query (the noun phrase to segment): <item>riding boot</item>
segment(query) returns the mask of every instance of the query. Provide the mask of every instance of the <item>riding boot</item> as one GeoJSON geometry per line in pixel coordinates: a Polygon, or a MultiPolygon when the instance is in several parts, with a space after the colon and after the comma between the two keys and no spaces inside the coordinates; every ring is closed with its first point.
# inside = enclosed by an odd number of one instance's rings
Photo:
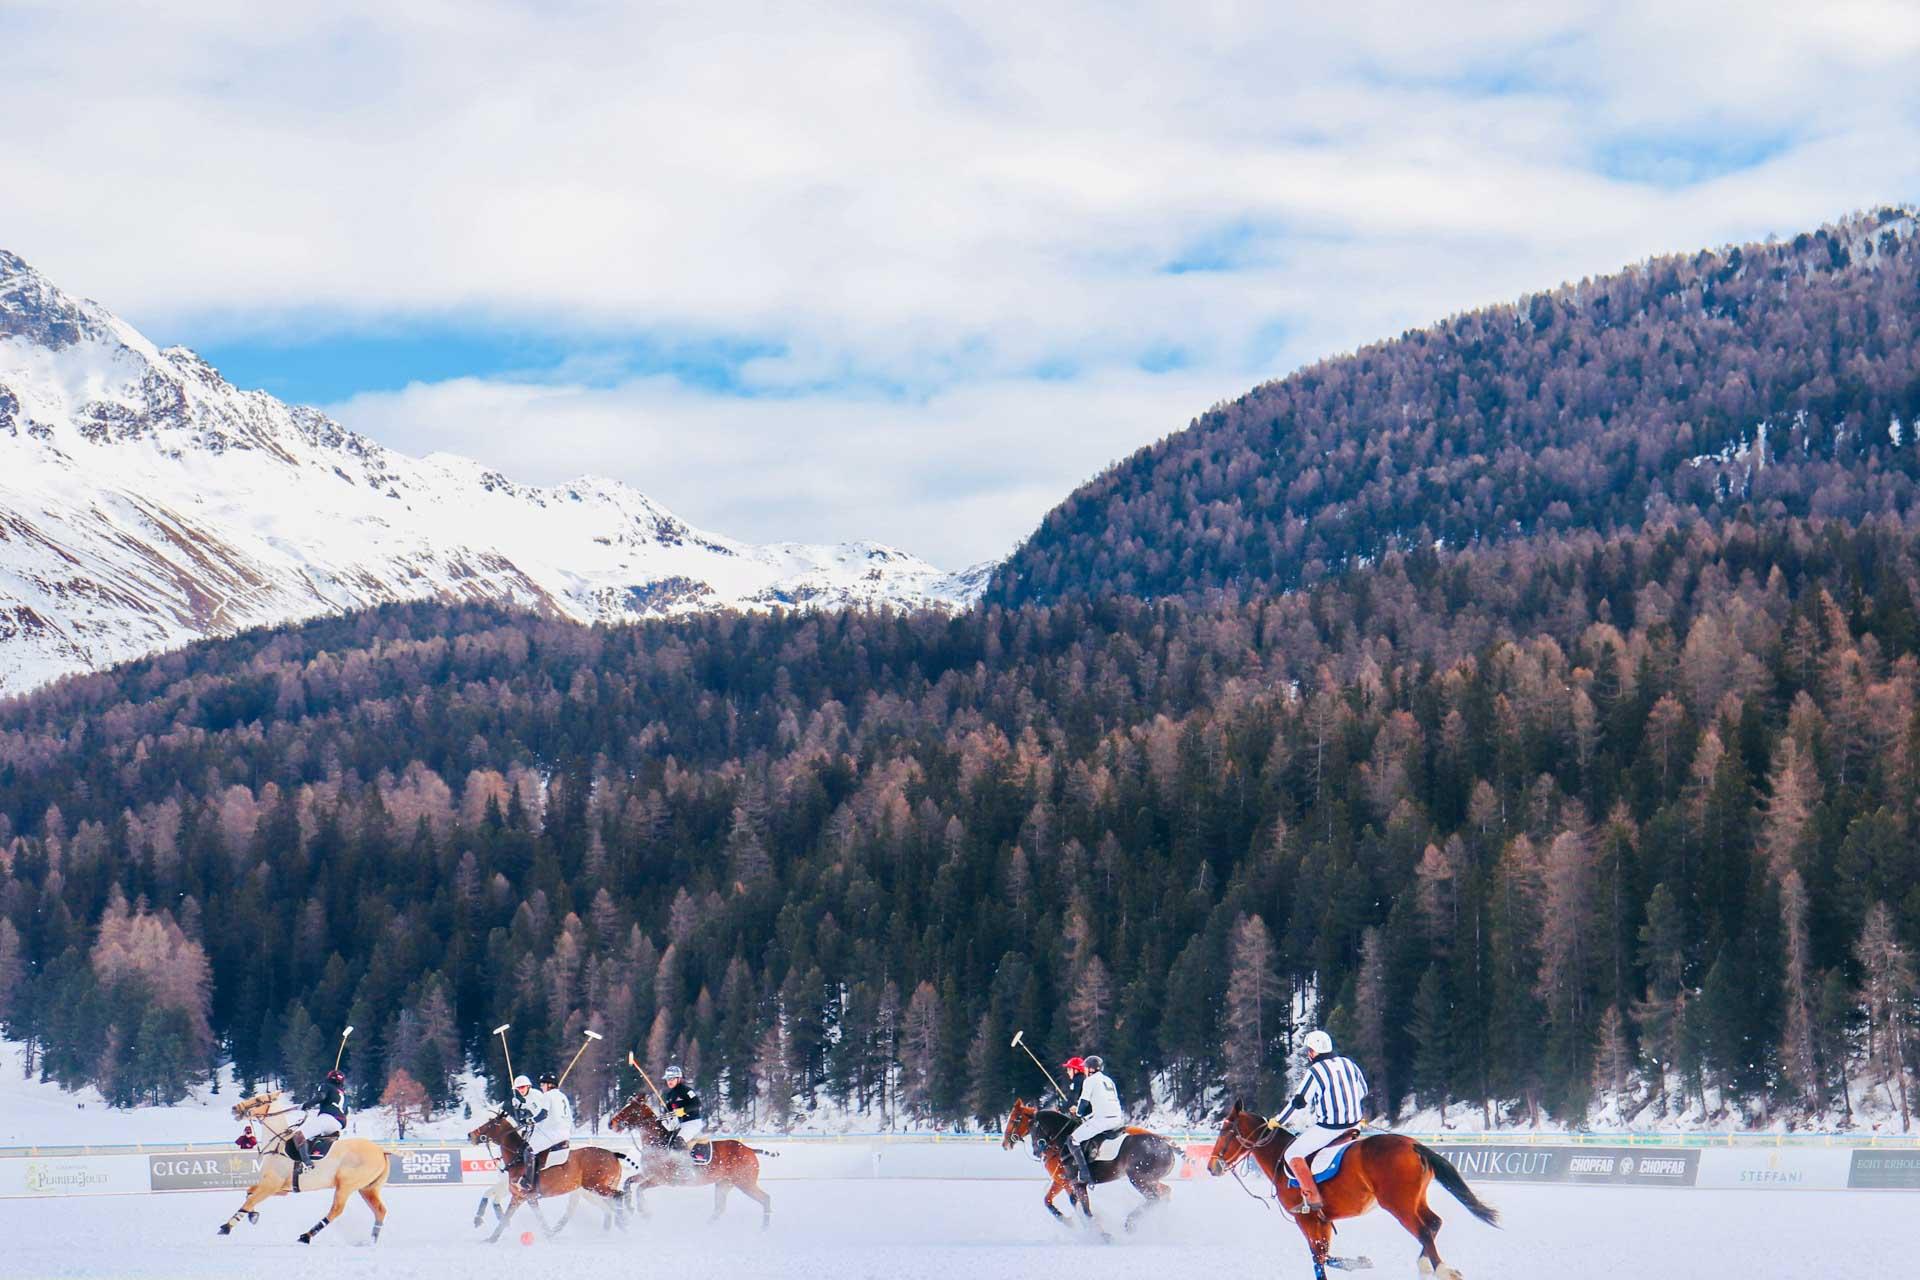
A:
{"type": "Polygon", "coordinates": [[[1324,1214],[1324,1202],[1309,1167],[1309,1161],[1304,1158],[1289,1158],[1287,1163],[1299,1184],[1301,1199],[1292,1209],[1295,1214],[1303,1216],[1315,1214],[1324,1214]]]}
{"type": "Polygon", "coordinates": [[[537,1190],[539,1179],[539,1155],[529,1150],[524,1159],[519,1181],[520,1188],[524,1195],[533,1195],[537,1190]]]}
{"type": "Polygon", "coordinates": [[[297,1193],[301,1190],[300,1184],[302,1171],[312,1168],[305,1149],[305,1140],[299,1133],[288,1135],[284,1145],[285,1152],[292,1161],[292,1190],[297,1193]]]}
{"type": "Polygon", "coordinates": [[[1072,1153],[1077,1173],[1077,1183],[1084,1190],[1092,1181],[1088,1156],[1082,1143],[1070,1141],[1066,1144],[1072,1153]]]}

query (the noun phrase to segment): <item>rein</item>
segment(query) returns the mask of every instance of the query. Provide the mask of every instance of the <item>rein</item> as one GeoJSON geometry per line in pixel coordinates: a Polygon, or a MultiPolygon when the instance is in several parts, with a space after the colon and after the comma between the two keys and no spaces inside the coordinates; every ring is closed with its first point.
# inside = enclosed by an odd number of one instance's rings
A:
{"type": "MultiPolygon", "coordinates": [[[[1236,1182],[1246,1194],[1268,1208],[1274,1208],[1279,1198],[1279,1185],[1277,1180],[1269,1179],[1274,1188],[1274,1195],[1272,1199],[1249,1188],[1240,1173],[1241,1157],[1263,1150],[1284,1135],[1290,1140],[1292,1135],[1285,1129],[1262,1120],[1260,1125],[1261,1135],[1257,1140],[1248,1140],[1235,1130],[1234,1137],[1243,1149],[1235,1158],[1227,1163],[1227,1168],[1236,1182]]],[[[1244,1112],[1251,1117],[1256,1113],[1244,1112]]]]}

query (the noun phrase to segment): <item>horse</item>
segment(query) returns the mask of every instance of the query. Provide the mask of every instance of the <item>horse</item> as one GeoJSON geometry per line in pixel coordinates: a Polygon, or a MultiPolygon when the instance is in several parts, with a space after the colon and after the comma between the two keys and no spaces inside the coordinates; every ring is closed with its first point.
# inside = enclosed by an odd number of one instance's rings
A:
{"type": "MultiPolygon", "coordinates": [[[[1391,1133],[1361,1137],[1348,1147],[1336,1176],[1319,1183],[1325,1211],[1293,1215],[1311,1250],[1317,1280],[1324,1280],[1334,1221],[1358,1216],[1378,1205],[1398,1220],[1422,1245],[1417,1274],[1437,1280],[1462,1280],[1462,1272],[1442,1262],[1435,1243],[1443,1220],[1427,1205],[1428,1186],[1436,1180],[1477,1219],[1497,1227],[1500,1214],[1476,1196],[1458,1170],[1443,1156],[1411,1138],[1391,1133]]],[[[1295,1135],[1234,1102],[1207,1160],[1210,1174],[1221,1177],[1249,1153],[1274,1186],[1282,1206],[1291,1210],[1303,1201],[1301,1189],[1288,1186],[1283,1153],[1295,1135]]]]}
{"type": "MultiPolygon", "coordinates": [[[[1130,1212],[1123,1227],[1132,1232],[1142,1214],[1171,1199],[1172,1189],[1163,1180],[1182,1158],[1179,1149],[1169,1139],[1141,1128],[1130,1127],[1114,1159],[1089,1162],[1089,1172],[1095,1185],[1117,1180],[1123,1175],[1146,1200],[1130,1212]]],[[[1056,1220],[1066,1220],[1053,1202],[1061,1191],[1067,1189],[1071,1203],[1078,1203],[1084,1215],[1091,1221],[1090,1196],[1080,1197],[1073,1192],[1073,1157],[1064,1147],[1066,1133],[1077,1123],[1077,1118],[1056,1109],[1043,1109],[1016,1098],[1008,1117],[1001,1146],[1007,1151],[1030,1134],[1035,1157],[1042,1160],[1053,1180],[1042,1202],[1056,1220]]]]}
{"type": "Polygon", "coordinates": [[[771,1198],[759,1186],[759,1155],[775,1155],[732,1139],[710,1140],[711,1156],[706,1162],[696,1163],[689,1153],[674,1149],[670,1132],[641,1095],[636,1094],[608,1119],[609,1130],[632,1134],[641,1157],[641,1172],[627,1180],[633,1204],[643,1217],[651,1217],[643,1201],[644,1192],[662,1185],[687,1186],[714,1185],[714,1206],[709,1221],[721,1217],[729,1189],[738,1189],[761,1205],[763,1231],[771,1224],[771,1198]]]}
{"type": "MultiPolygon", "coordinates": [[[[297,1238],[304,1245],[341,1215],[354,1193],[359,1193],[374,1215],[372,1241],[379,1239],[387,1212],[381,1193],[390,1175],[388,1153],[368,1139],[339,1137],[313,1170],[303,1173],[301,1191],[332,1187],[334,1194],[330,1212],[297,1238]]],[[[259,1125],[267,1136],[258,1149],[261,1157],[260,1180],[249,1189],[242,1205],[217,1231],[227,1236],[244,1215],[249,1224],[259,1222],[257,1206],[269,1198],[292,1191],[294,1161],[286,1152],[287,1136],[298,1128],[299,1120],[282,1121],[302,1109],[292,1106],[274,1109],[283,1092],[274,1089],[247,1099],[232,1107],[234,1118],[259,1125]]]]}
{"type": "MultiPolygon", "coordinates": [[[[522,1204],[535,1203],[535,1214],[549,1238],[564,1228],[575,1207],[572,1200],[558,1225],[548,1231],[535,1202],[544,1198],[592,1193],[603,1210],[603,1229],[619,1223],[624,1229],[622,1187],[623,1165],[633,1164],[626,1156],[597,1147],[571,1148],[565,1162],[541,1168],[530,1191],[524,1190],[521,1176],[509,1177],[510,1204],[487,1241],[496,1243],[522,1204]]],[[[499,1147],[506,1173],[524,1172],[525,1162],[534,1156],[514,1121],[502,1110],[468,1133],[469,1144],[499,1147]]],[[[476,1211],[476,1226],[481,1215],[476,1211]]]]}

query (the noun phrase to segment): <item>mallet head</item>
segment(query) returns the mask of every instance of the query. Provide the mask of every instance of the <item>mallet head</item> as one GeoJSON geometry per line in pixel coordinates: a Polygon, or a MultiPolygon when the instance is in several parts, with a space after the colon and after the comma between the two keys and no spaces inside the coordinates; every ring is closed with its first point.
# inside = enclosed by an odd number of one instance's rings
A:
{"type": "Polygon", "coordinates": [[[604,1038],[601,1034],[589,1029],[584,1031],[584,1035],[589,1039],[594,1041],[598,1041],[604,1038]]]}
{"type": "Polygon", "coordinates": [[[503,1023],[493,1029],[492,1034],[499,1035],[503,1035],[506,1031],[510,1029],[510,1023],[503,1023]]]}

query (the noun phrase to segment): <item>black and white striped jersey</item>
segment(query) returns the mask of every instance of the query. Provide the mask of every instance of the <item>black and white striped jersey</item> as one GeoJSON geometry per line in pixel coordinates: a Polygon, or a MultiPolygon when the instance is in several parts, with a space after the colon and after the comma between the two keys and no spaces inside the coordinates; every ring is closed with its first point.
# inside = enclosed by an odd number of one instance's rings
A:
{"type": "Polygon", "coordinates": [[[1310,1066],[1297,1100],[1314,1118],[1316,1123],[1330,1127],[1346,1127],[1361,1124],[1365,1117],[1365,1106],[1369,1088],[1363,1073],[1355,1062],[1345,1056],[1327,1055],[1316,1059],[1310,1066]]]}

